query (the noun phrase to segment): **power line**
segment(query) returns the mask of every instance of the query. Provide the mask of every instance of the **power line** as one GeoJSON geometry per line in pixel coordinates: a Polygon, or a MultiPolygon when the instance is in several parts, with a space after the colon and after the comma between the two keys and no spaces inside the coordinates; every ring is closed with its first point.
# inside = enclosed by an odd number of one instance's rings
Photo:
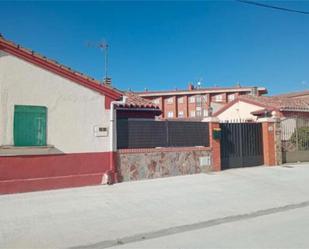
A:
{"type": "Polygon", "coordinates": [[[307,14],[308,16],[309,12],[305,11],[302,11],[288,8],[280,7],[272,5],[265,4],[253,1],[245,0],[235,0],[242,3],[249,4],[261,7],[274,9],[284,11],[296,13],[303,14],[307,14]]]}

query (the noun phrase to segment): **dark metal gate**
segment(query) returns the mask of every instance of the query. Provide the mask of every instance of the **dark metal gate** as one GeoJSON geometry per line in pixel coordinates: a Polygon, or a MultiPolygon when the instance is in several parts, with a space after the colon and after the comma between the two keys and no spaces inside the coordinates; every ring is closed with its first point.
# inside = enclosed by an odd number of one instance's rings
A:
{"type": "Polygon", "coordinates": [[[262,165],[264,163],[263,156],[262,131],[262,123],[220,123],[221,133],[221,168],[224,169],[262,165]]]}

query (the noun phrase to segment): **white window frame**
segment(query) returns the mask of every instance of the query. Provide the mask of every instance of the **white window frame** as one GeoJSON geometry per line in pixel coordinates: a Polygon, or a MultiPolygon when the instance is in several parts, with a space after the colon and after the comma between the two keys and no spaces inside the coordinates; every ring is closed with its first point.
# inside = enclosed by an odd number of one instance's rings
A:
{"type": "Polygon", "coordinates": [[[168,103],[166,104],[173,104],[174,100],[174,99],[175,98],[171,97],[169,98],[168,98],[166,102],[168,103]]]}
{"type": "Polygon", "coordinates": [[[190,117],[195,117],[196,115],[195,110],[191,110],[190,113],[190,117]]]}
{"type": "Polygon", "coordinates": [[[173,111],[169,111],[167,114],[168,119],[169,118],[173,118],[174,116],[174,115],[173,111]]]}
{"type": "Polygon", "coordinates": [[[215,97],[215,101],[218,102],[223,102],[223,97],[221,93],[220,95],[216,95],[215,97]]]}
{"type": "Polygon", "coordinates": [[[189,99],[189,103],[195,103],[195,96],[190,96],[189,99]]]}
{"type": "Polygon", "coordinates": [[[204,117],[208,117],[209,115],[209,110],[205,109],[203,111],[203,115],[204,117]]]}
{"type": "Polygon", "coordinates": [[[183,118],[184,116],[184,111],[178,111],[178,117],[183,118]]]}
{"type": "Polygon", "coordinates": [[[155,104],[160,104],[160,99],[158,98],[156,99],[154,99],[153,102],[155,104]]]}
{"type": "Polygon", "coordinates": [[[228,95],[228,100],[231,101],[235,100],[235,94],[232,94],[228,95]]]}
{"type": "Polygon", "coordinates": [[[184,97],[179,97],[178,99],[178,103],[182,104],[183,102],[184,104],[184,97]]]}

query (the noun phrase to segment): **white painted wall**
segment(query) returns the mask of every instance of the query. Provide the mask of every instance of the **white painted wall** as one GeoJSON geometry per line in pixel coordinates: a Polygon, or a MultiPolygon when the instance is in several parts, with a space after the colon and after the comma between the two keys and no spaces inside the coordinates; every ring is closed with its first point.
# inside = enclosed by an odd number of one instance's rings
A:
{"type": "Polygon", "coordinates": [[[95,137],[93,130],[95,125],[100,125],[109,126],[109,110],[105,110],[104,96],[94,91],[69,80],[52,73],[32,64],[13,56],[0,51],[0,145],[13,145],[13,127],[14,105],[35,105],[47,107],[47,143],[66,153],[101,152],[109,150],[109,141],[108,137],[95,137]]]}
{"type": "Polygon", "coordinates": [[[250,119],[255,120],[257,119],[256,116],[252,115],[251,112],[263,109],[262,107],[244,102],[242,101],[238,101],[227,109],[217,116],[221,121],[227,120],[231,120],[240,119],[244,120],[250,119]]]}

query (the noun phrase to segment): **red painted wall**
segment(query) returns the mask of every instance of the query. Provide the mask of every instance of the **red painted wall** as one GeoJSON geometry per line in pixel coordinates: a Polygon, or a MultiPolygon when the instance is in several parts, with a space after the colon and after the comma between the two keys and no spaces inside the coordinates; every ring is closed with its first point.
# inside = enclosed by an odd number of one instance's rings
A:
{"type": "Polygon", "coordinates": [[[0,157],[0,194],[23,192],[71,187],[76,187],[90,185],[96,185],[101,183],[103,174],[109,170],[110,156],[110,152],[103,152],[99,153],[82,153],[72,154],[50,155],[20,156],[14,156],[0,157]]]}
{"type": "Polygon", "coordinates": [[[270,122],[264,122],[262,123],[263,141],[263,150],[264,160],[264,164],[268,166],[272,166],[275,165],[276,161],[275,145],[274,128],[274,123],[270,122]]]}

